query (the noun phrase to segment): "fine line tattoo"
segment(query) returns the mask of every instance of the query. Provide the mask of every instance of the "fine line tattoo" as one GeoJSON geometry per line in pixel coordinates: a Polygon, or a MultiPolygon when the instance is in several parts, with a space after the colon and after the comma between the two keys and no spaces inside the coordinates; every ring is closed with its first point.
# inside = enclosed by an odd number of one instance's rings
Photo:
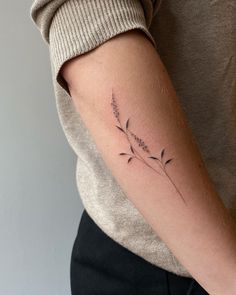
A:
{"type": "Polygon", "coordinates": [[[127,165],[134,159],[138,160],[147,166],[158,174],[167,177],[170,182],[174,187],[176,191],[180,196],[185,205],[187,205],[185,200],[182,194],[177,187],[167,172],[166,169],[173,160],[172,158],[165,160],[166,151],[164,147],[160,153],[160,157],[154,156],[151,153],[149,148],[145,142],[133,132],[130,129],[130,118],[128,118],[126,122],[124,128],[120,121],[120,115],[118,106],[115,97],[113,89],[112,90],[112,95],[111,104],[114,115],[119,125],[115,125],[119,131],[123,133],[127,140],[129,145],[130,152],[122,152],[118,154],[121,156],[128,156],[127,165]],[[131,137],[135,141],[142,150],[143,151],[149,155],[144,158],[138,150],[134,146],[131,141],[131,137]],[[145,159],[149,158],[154,161],[159,167],[159,171],[147,162],[145,159]]]}

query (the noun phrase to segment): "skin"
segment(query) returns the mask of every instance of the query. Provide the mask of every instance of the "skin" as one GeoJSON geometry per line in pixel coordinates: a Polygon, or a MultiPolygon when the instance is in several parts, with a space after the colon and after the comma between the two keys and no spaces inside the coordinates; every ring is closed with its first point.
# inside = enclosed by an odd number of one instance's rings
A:
{"type": "Polygon", "coordinates": [[[61,72],[68,85],[75,107],[91,134],[107,166],[127,196],[156,232],[165,242],[177,258],[198,282],[209,294],[218,295],[229,295],[236,294],[236,226],[233,220],[216,191],[202,158],[194,136],[187,123],[187,119],[165,68],[152,44],[141,30],[132,30],[118,35],[110,39],[95,49],[68,61],[63,65],[61,72]]]}

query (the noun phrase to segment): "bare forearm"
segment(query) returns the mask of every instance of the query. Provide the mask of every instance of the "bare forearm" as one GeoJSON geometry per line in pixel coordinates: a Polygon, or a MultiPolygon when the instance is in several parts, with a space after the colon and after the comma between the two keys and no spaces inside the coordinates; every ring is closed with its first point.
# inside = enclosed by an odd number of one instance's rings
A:
{"type": "Polygon", "coordinates": [[[174,254],[200,284],[212,295],[232,294],[233,286],[236,274],[236,232],[234,223],[215,190],[203,162],[195,141],[189,128],[175,92],[163,65],[157,53],[149,41],[139,31],[132,31],[115,37],[96,49],[67,63],[63,69],[63,74],[68,83],[71,94],[77,109],[90,132],[108,167],[128,197],[162,239],[165,241],[174,254]]]}

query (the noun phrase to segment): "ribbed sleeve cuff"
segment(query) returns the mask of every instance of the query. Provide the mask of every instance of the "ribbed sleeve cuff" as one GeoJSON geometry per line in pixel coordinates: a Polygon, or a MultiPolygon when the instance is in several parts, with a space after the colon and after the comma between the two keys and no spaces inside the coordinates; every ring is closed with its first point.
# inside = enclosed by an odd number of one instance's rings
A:
{"type": "Polygon", "coordinates": [[[100,45],[114,36],[120,33],[133,29],[141,29],[147,36],[156,48],[156,45],[154,40],[148,29],[143,7],[139,0],[127,0],[123,1],[111,0],[68,0],[58,8],[52,20],[49,33],[50,52],[50,56],[54,70],[55,79],[68,94],[70,95],[67,84],[60,73],[60,70],[63,64],[68,60],[74,57],[89,51],[100,45]]]}

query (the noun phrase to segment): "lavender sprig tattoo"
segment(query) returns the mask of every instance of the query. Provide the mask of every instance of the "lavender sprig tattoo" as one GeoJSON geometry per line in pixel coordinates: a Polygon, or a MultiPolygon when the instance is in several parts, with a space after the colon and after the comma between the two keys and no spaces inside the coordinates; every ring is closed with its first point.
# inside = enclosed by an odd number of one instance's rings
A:
{"type": "Polygon", "coordinates": [[[129,144],[129,146],[130,152],[122,152],[118,154],[121,156],[128,156],[127,164],[128,164],[134,159],[136,159],[140,161],[145,165],[152,169],[156,173],[163,176],[166,176],[170,182],[175,188],[177,192],[178,193],[185,204],[186,206],[186,202],[182,194],[177,187],[169,175],[166,170],[166,165],[167,165],[173,161],[173,158],[172,158],[165,160],[165,148],[162,149],[160,153],[160,157],[155,156],[151,155],[150,149],[149,148],[143,140],[130,130],[129,126],[130,124],[130,118],[128,118],[124,127],[121,124],[119,115],[120,115],[118,107],[115,98],[114,92],[112,90],[112,97],[111,104],[113,112],[113,113],[119,125],[115,125],[119,131],[121,131],[126,137],[129,144]],[[150,165],[134,146],[132,144],[130,137],[132,138],[145,153],[149,154],[150,155],[145,158],[147,158],[151,159],[157,163],[161,172],[156,169],[150,165]]]}

